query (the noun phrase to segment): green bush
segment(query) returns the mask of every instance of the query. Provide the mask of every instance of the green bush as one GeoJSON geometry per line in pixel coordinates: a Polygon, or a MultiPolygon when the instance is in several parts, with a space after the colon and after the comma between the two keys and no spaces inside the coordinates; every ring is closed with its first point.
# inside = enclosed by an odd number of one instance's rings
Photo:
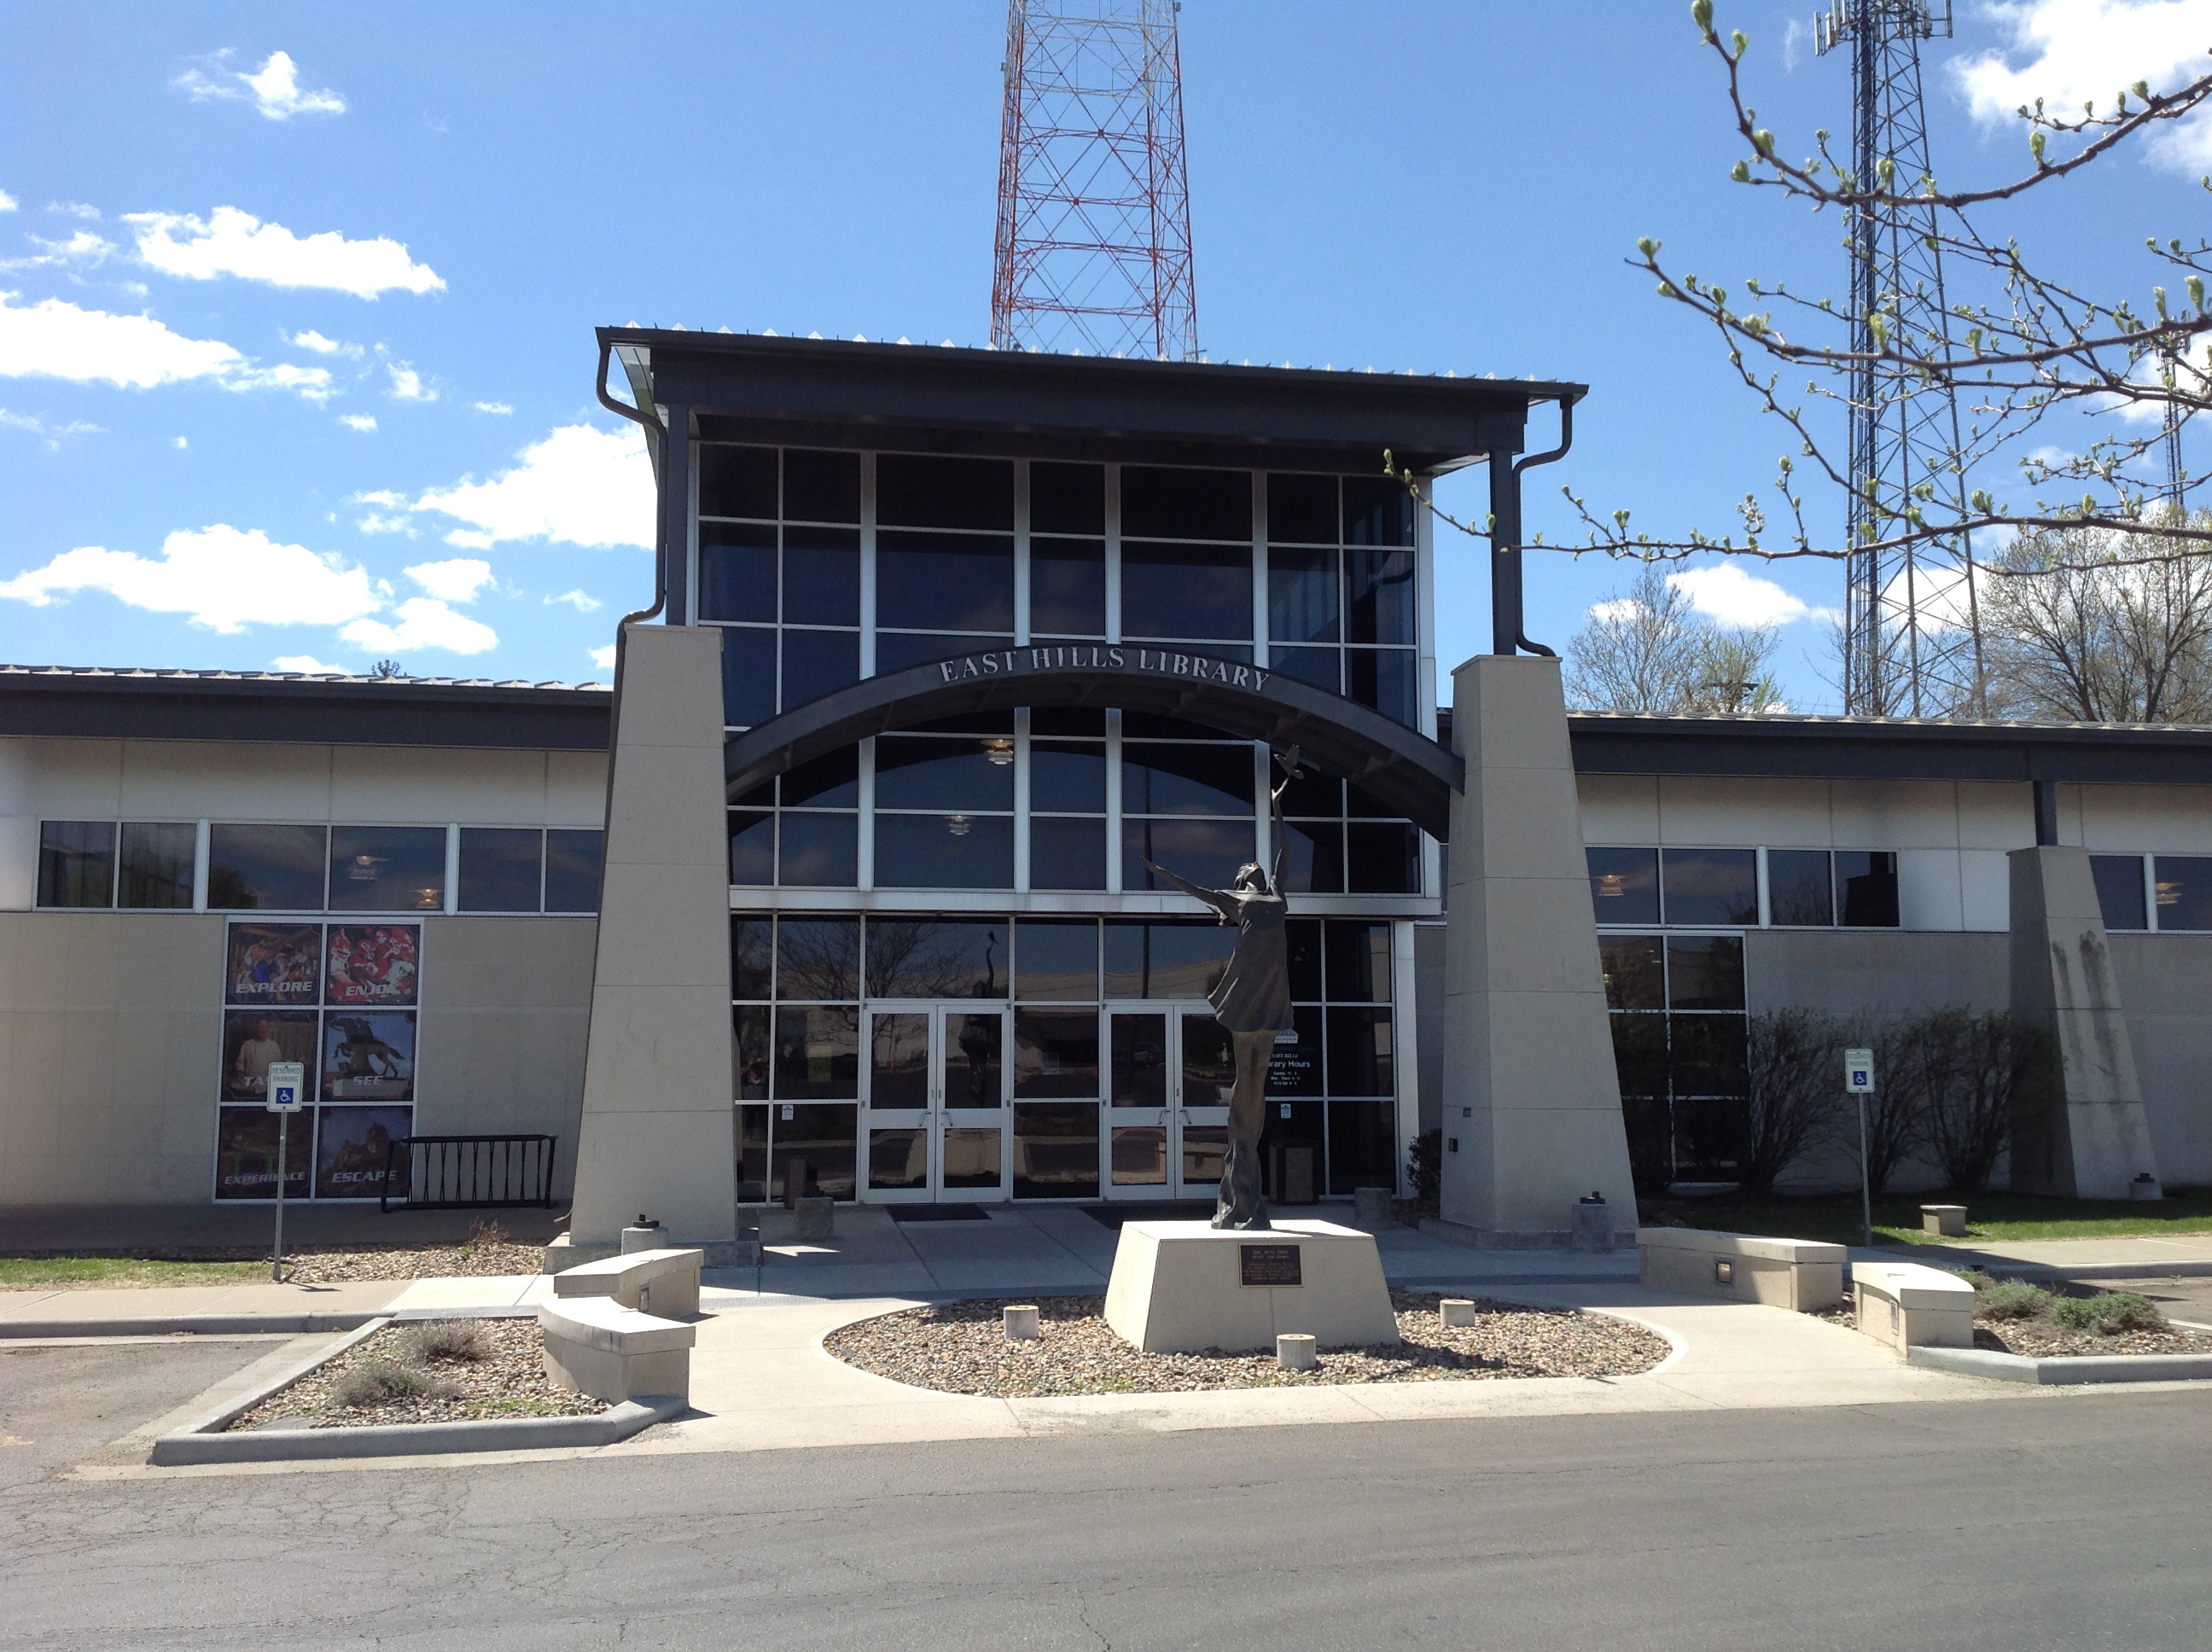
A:
{"type": "Polygon", "coordinates": [[[2045,1316],[2052,1312],[2053,1299],[2050,1292],[2027,1282],[2015,1280],[1992,1284],[1978,1290],[1975,1316],[1984,1319],[1999,1321],[2025,1320],[2045,1316]]]}
{"type": "Polygon", "coordinates": [[[2102,1292],[2088,1298],[2057,1298],[2051,1310],[2054,1321],[2066,1330],[2111,1336],[2130,1331],[2153,1331],[2166,1329],[2166,1321],[2158,1309],[2141,1295],[2131,1292],[2102,1292]]]}
{"type": "Polygon", "coordinates": [[[423,1397],[448,1398],[459,1391],[453,1384],[380,1359],[368,1359],[345,1375],[332,1386],[331,1403],[347,1410],[375,1406],[392,1399],[423,1397]]]}
{"type": "Polygon", "coordinates": [[[491,1357],[494,1351],[479,1321],[463,1320],[424,1321],[410,1327],[405,1337],[406,1353],[410,1358],[419,1363],[437,1360],[478,1362],[491,1357]]]}
{"type": "Polygon", "coordinates": [[[1442,1133],[1440,1128],[1419,1133],[1410,1145],[1408,1160],[1408,1177],[1421,1208],[1431,1210],[1436,1209],[1440,1193],[1442,1133]]]}

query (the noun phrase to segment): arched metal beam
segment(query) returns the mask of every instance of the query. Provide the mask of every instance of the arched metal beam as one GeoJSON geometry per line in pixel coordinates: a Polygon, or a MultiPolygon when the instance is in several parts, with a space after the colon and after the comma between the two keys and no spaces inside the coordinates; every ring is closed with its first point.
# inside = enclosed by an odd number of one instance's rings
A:
{"type": "Polygon", "coordinates": [[[736,799],[794,766],[875,734],[930,720],[1017,707],[1109,706],[1188,719],[1229,734],[1300,749],[1302,756],[1329,775],[1351,780],[1440,840],[1448,835],[1450,797],[1463,785],[1464,764],[1451,750],[1368,708],[1273,671],[1189,651],[1137,645],[1083,644],[986,650],[863,680],[792,709],[732,739],[725,750],[727,796],[736,799]]]}

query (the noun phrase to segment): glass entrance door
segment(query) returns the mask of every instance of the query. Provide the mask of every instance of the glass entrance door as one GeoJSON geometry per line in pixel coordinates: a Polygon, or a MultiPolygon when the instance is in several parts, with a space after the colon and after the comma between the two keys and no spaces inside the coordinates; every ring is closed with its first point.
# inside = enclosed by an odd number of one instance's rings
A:
{"type": "Polygon", "coordinates": [[[865,1198],[872,1202],[997,1201],[1007,1197],[1006,1011],[956,1004],[876,1005],[869,1012],[867,1074],[862,1111],[865,1198]]]}
{"type": "Polygon", "coordinates": [[[1207,1005],[1147,1003],[1141,1006],[1109,1006],[1108,1160],[1107,1196],[1115,1199],[1163,1200],[1210,1198],[1217,1189],[1227,1143],[1228,1096],[1234,1080],[1233,1045],[1207,1005]]]}

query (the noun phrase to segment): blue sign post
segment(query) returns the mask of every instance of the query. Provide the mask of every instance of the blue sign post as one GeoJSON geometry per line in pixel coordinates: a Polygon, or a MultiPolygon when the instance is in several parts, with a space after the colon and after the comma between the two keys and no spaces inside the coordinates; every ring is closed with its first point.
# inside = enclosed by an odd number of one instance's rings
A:
{"type": "Polygon", "coordinates": [[[1855,1097],[1857,1104],[1861,1153],[1863,1242],[1870,1248],[1872,1243],[1866,1097],[1874,1091],[1874,1052],[1868,1048],[1853,1048],[1844,1051],[1845,1091],[1855,1097]]]}
{"type": "Polygon", "coordinates": [[[300,1112],[304,1105],[305,1084],[305,1065],[295,1061],[277,1061],[269,1064],[266,1080],[266,1110],[277,1116],[278,1145],[274,1241],[272,1253],[272,1280],[283,1282],[283,1216],[287,1170],[287,1153],[289,1115],[300,1112]]]}

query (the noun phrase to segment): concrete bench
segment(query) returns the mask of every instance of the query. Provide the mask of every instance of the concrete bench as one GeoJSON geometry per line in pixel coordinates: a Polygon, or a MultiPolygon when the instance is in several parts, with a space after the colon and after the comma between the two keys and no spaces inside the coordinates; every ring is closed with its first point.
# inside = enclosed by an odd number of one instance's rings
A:
{"type": "Polygon", "coordinates": [[[1833,1243],[1686,1229],[1644,1228],[1638,1230],[1639,1283],[1647,1289],[1696,1294],[1811,1312],[1838,1305],[1843,1301],[1844,1246],[1833,1243]]]}
{"type": "Polygon", "coordinates": [[[1917,1263],[1856,1263],[1852,1269],[1857,1328],[1893,1347],[1902,1357],[1911,1346],[1973,1347],[1973,1321],[1976,1292],[1972,1285],[1956,1275],[1917,1263]]]}
{"type": "Polygon", "coordinates": [[[574,1266],[553,1276],[556,1298],[610,1297],[623,1308],[670,1318],[694,1315],[699,1311],[700,1273],[705,1253],[696,1248],[661,1248],[617,1255],[574,1266]]]}
{"type": "Polygon", "coordinates": [[[688,1400],[690,1351],[696,1342],[696,1327],[623,1307],[609,1296],[593,1296],[539,1303],[538,1311],[547,1374],[556,1383],[611,1402],[622,1402],[643,1395],[671,1395],[688,1400]]]}
{"type": "Polygon", "coordinates": [[[1966,1231],[1967,1206],[1959,1205],[1931,1205],[1921,1206],[1923,1233],[1939,1236],[1964,1236],[1966,1231]]]}

